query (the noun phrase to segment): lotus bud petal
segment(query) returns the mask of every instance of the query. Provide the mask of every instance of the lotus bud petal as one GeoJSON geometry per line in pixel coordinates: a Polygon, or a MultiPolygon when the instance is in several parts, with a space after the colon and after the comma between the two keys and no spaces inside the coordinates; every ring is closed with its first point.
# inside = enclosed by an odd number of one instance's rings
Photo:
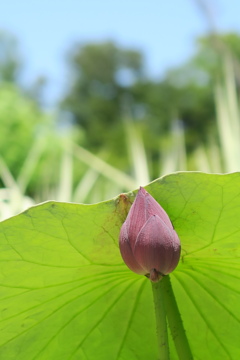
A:
{"type": "Polygon", "coordinates": [[[181,248],[179,239],[166,212],[148,192],[144,189],[140,188],[134,202],[122,227],[120,232],[119,243],[121,255],[126,265],[135,273],[149,277],[151,281],[159,281],[161,277],[168,274],[174,270],[179,261],[181,248]]]}

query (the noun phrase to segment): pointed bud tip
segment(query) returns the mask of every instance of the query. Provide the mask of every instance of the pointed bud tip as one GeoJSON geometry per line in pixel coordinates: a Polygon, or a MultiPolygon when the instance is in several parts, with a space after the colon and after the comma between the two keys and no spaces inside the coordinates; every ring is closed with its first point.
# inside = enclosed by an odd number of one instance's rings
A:
{"type": "Polygon", "coordinates": [[[148,194],[146,190],[142,187],[140,185],[139,191],[138,189],[138,193],[144,194],[144,195],[148,194]]]}

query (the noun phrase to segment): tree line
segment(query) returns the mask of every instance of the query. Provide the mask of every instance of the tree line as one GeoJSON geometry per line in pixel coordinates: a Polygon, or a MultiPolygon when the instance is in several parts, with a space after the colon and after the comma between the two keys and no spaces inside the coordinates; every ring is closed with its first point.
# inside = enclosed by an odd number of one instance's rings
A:
{"type": "Polygon", "coordinates": [[[239,83],[240,36],[235,33],[220,35],[208,35],[197,40],[195,55],[184,64],[167,72],[161,79],[153,79],[147,73],[144,60],[144,54],[137,50],[120,47],[115,42],[108,42],[84,44],[75,44],[69,53],[67,65],[70,79],[67,87],[56,107],[58,116],[49,115],[39,104],[39,93],[24,88],[19,80],[22,66],[22,61],[17,50],[17,42],[8,34],[1,32],[0,37],[0,90],[1,98],[0,115],[1,119],[0,148],[1,155],[14,176],[18,175],[27,152],[38,136],[45,131],[58,132],[63,121],[78,144],[99,156],[104,156],[110,163],[124,171],[129,172],[128,149],[126,142],[126,123],[131,121],[141,134],[147,154],[152,164],[152,177],[158,177],[159,149],[167,140],[173,121],[180,120],[185,134],[186,150],[189,154],[201,143],[207,143],[210,134],[216,137],[214,91],[214,84],[222,78],[223,57],[231,57],[233,63],[237,88],[239,83]]]}

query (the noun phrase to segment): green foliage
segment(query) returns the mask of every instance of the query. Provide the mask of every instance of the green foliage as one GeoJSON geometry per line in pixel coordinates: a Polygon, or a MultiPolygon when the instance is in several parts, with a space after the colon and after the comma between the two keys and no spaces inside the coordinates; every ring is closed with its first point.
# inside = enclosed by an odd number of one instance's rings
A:
{"type": "Polygon", "coordinates": [[[225,57],[229,57],[233,60],[234,66],[234,71],[235,69],[237,74],[239,70],[240,52],[240,35],[236,33],[228,33],[224,34],[212,34],[196,39],[196,52],[193,57],[188,60],[188,61],[178,68],[170,69],[167,75],[167,77],[171,83],[179,87],[183,87],[190,84],[198,85],[203,87],[212,85],[217,80],[218,80],[224,76],[222,71],[223,61],[225,57]]]}
{"type": "Polygon", "coordinates": [[[129,93],[128,88],[119,80],[123,71],[127,74],[127,81],[133,82],[139,77],[142,70],[142,63],[141,54],[135,51],[118,48],[115,44],[109,42],[101,44],[91,44],[78,47],[70,57],[71,70],[73,81],[69,93],[63,103],[64,108],[68,109],[73,113],[75,122],[84,130],[87,142],[87,146],[95,150],[100,148],[107,141],[111,145],[123,135],[123,131],[120,120],[123,114],[123,108],[125,103],[125,99],[129,93]]]}
{"type": "Polygon", "coordinates": [[[60,161],[64,146],[65,138],[68,137],[68,141],[78,137],[78,131],[73,135],[65,130],[64,136],[56,126],[53,114],[48,114],[39,107],[34,100],[23,94],[21,90],[15,85],[5,83],[0,86],[0,129],[0,187],[4,186],[9,189],[13,186],[18,189],[18,193],[24,195],[25,193],[36,198],[41,197],[43,192],[50,188],[58,183],[60,161]]]}
{"type": "Polygon", "coordinates": [[[151,178],[158,176],[161,157],[159,153],[160,144],[165,142],[173,121],[180,119],[185,130],[185,139],[187,152],[190,156],[201,144],[209,145],[209,138],[217,137],[214,89],[217,80],[224,78],[223,67],[223,60],[227,55],[233,59],[234,71],[238,74],[239,52],[237,39],[240,37],[235,34],[208,36],[198,40],[198,47],[196,53],[186,64],[174,69],[170,69],[164,78],[155,82],[144,74],[143,55],[139,52],[126,50],[118,47],[113,43],[91,44],[78,47],[76,51],[70,55],[70,68],[73,80],[66,97],[61,105],[72,114],[74,120],[84,132],[85,140],[81,145],[94,152],[109,152],[108,161],[112,164],[118,163],[119,168],[124,171],[128,171],[124,123],[124,119],[131,117],[138,131],[142,133],[143,142],[149,157],[152,162],[151,167],[152,171],[151,178]],[[124,83],[124,71],[128,73],[128,82],[124,83]]]}
{"type": "Polygon", "coordinates": [[[9,168],[10,168],[14,177],[17,177],[23,163],[30,149],[43,129],[47,124],[47,119],[33,101],[32,101],[25,97],[19,89],[13,85],[7,84],[6,83],[0,86],[0,96],[1,100],[0,105],[0,121],[1,125],[0,138],[0,152],[9,168]]]}
{"type": "MultiPolygon", "coordinates": [[[[215,90],[216,85],[220,82],[228,82],[229,77],[226,77],[226,71],[223,70],[227,62],[234,74],[232,81],[234,82],[234,76],[239,83],[240,50],[239,46],[240,42],[240,37],[238,34],[230,33],[228,34],[216,34],[203,37],[197,40],[197,47],[195,55],[180,67],[174,69],[170,69],[166,75],[165,82],[167,83],[170,90],[168,101],[183,122],[186,130],[186,140],[187,148],[189,153],[202,143],[209,144],[209,137],[213,136],[217,137],[216,126],[216,115],[215,90]]],[[[226,88],[227,96],[232,96],[232,89],[226,88]]],[[[236,111],[233,107],[232,111],[236,111]]]]}
{"type": "MultiPolygon", "coordinates": [[[[13,185],[19,188],[21,194],[30,196],[38,202],[48,199],[94,203],[110,197],[119,192],[128,190],[166,173],[181,170],[202,170],[208,172],[228,172],[238,170],[239,129],[238,92],[234,81],[237,73],[238,49],[238,35],[230,34],[213,38],[209,37],[200,40],[196,55],[185,65],[171,71],[162,79],[156,82],[145,76],[143,57],[140,52],[121,48],[114,43],[92,44],[76,47],[69,57],[72,82],[63,105],[71,114],[64,112],[47,115],[23,90],[10,83],[16,80],[13,76],[8,83],[2,82],[0,89],[1,102],[0,109],[0,185],[9,188],[13,185]],[[224,55],[228,56],[227,64],[231,64],[225,73],[221,70],[224,55]],[[7,179],[10,173],[12,178],[10,183],[7,179]],[[219,42],[224,46],[216,47],[219,42]]],[[[19,64],[16,43],[10,41],[0,35],[0,48],[10,48],[8,60],[0,60],[0,78],[5,79],[4,68],[1,64],[10,63],[10,54],[19,64]]],[[[5,202],[16,204],[15,192],[11,192],[11,200],[4,198],[5,202]]]]}
{"type": "MultiPolygon", "coordinates": [[[[1,323],[0,358],[25,360],[42,359],[117,359],[157,359],[157,350],[150,280],[132,273],[123,263],[118,248],[118,234],[134,196],[130,193],[109,201],[93,205],[85,205],[50,202],[34,207],[0,224],[1,298],[1,323]]],[[[240,199],[239,194],[240,174],[214,175],[199,173],[177,173],[161,178],[145,188],[167,211],[182,242],[182,256],[178,267],[171,275],[172,284],[195,359],[236,360],[240,358],[239,341],[240,322],[239,301],[239,219],[240,199]]],[[[171,342],[171,359],[176,359],[176,353],[171,342]]]]}
{"type": "Polygon", "coordinates": [[[14,83],[18,80],[18,76],[21,68],[21,62],[20,53],[19,53],[17,41],[14,36],[4,31],[0,31],[0,81],[3,82],[10,82],[14,83]]]}

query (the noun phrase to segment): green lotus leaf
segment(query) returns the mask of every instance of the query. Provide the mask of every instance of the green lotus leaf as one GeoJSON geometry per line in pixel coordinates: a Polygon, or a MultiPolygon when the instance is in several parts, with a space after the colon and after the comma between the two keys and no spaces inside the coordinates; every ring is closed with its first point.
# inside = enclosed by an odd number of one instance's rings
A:
{"type": "MultiPolygon", "coordinates": [[[[158,355],[151,285],[147,278],[132,273],[123,262],[118,247],[119,231],[137,192],[121,195],[115,199],[93,205],[47,202],[31,208],[21,214],[0,223],[0,359],[37,360],[92,360],[134,360],[157,359],[158,355]]],[[[171,275],[173,288],[195,360],[240,359],[239,335],[240,328],[240,174],[214,175],[199,173],[182,172],[166,176],[146,186],[147,191],[156,199],[167,212],[181,240],[182,246],[181,260],[177,268],[171,275]]],[[[172,342],[170,342],[171,359],[178,359],[172,342]]]]}

